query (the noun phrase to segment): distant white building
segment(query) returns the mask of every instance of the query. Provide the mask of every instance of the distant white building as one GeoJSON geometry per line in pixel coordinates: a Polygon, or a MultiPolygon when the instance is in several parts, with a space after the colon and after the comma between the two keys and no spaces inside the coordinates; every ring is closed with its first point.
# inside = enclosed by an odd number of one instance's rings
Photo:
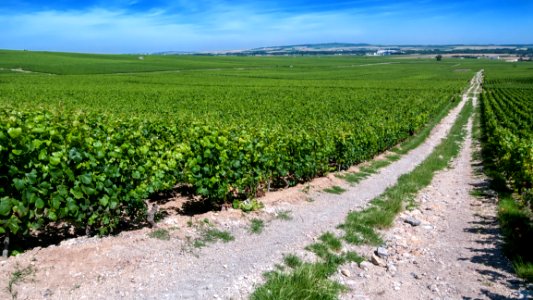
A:
{"type": "Polygon", "coordinates": [[[396,50],[388,50],[380,49],[382,50],[377,50],[374,54],[374,56],[386,56],[398,53],[400,53],[400,51],[396,50]]]}

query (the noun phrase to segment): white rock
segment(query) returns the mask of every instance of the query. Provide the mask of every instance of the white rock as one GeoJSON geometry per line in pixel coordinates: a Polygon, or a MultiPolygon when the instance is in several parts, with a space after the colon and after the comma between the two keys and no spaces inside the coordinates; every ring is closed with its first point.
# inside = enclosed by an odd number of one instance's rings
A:
{"type": "Polygon", "coordinates": [[[380,258],[384,258],[388,256],[389,255],[387,249],[383,247],[378,247],[376,251],[376,253],[380,258]]]}
{"type": "Polygon", "coordinates": [[[397,271],[397,269],[395,265],[391,263],[387,264],[387,271],[388,271],[392,273],[396,273],[397,271]]]}
{"type": "Polygon", "coordinates": [[[346,269],[341,269],[341,274],[345,276],[346,277],[350,277],[351,275],[351,273],[346,269]]]}
{"type": "Polygon", "coordinates": [[[364,270],[368,270],[372,265],[371,263],[367,261],[362,261],[364,262],[359,263],[359,268],[360,268],[364,270]]]}
{"type": "Polygon", "coordinates": [[[385,261],[380,258],[374,254],[373,254],[370,261],[375,265],[380,266],[384,266],[382,267],[386,266],[386,265],[385,261]]]}

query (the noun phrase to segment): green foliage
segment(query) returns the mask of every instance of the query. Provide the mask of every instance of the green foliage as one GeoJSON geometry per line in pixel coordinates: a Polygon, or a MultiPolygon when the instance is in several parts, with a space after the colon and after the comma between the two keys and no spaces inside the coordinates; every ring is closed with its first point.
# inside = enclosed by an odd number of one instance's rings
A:
{"type": "Polygon", "coordinates": [[[164,229],[160,228],[162,229],[157,229],[149,233],[149,237],[162,240],[170,240],[170,234],[168,230],[164,229]]]}
{"type": "Polygon", "coordinates": [[[286,221],[292,220],[292,212],[289,210],[281,210],[276,212],[276,219],[278,219],[286,221]]]}
{"type": "Polygon", "coordinates": [[[533,238],[533,216],[530,210],[520,204],[508,195],[500,195],[501,198],[498,204],[499,208],[498,213],[498,217],[501,229],[505,239],[504,249],[506,253],[513,262],[516,273],[521,277],[533,283],[533,255],[531,252],[533,245],[532,236],[533,238]]]}
{"type": "Polygon", "coordinates": [[[263,220],[254,218],[254,219],[251,220],[250,228],[250,232],[256,234],[260,234],[263,230],[265,225],[263,220]]]}
{"type": "Polygon", "coordinates": [[[234,200],[233,203],[233,208],[235,209],[239,209],[245,212],[257,211],[264,207],[263,203],[262,203],[256,199],[251,199],[253,200],[244,200],[246,201],[234,200]]]}
{"type": "Polygon", "coordinates": [[[335,194],[339,195],[345,192],[347,190],[339,186],[332,186],[334,187],[324,189],[324,192],[335,194]]]}
{"type": "Polygon", "coordinates": [[[281,299],[287,299],[300,300],[298,299],[320,300],[337,299],[338,293],[347,289],[340,284],[326,278],[331,274],[331,266],[325,263],[312,264],[310,263],[303,263],[295,268],[293,272],[287,273],[277,271],[267,274],[267,283],[255,290],[249,299],[257,300],[270,299],[274,300],[281,299]]]}
{"type": "Polygon", "coordinates": [[[155,191],[171,188],[179,179],[179,166],[182,148],[167,149],[164,144],[174,139],[172,128],[142,121],[119,120],[91,114],[61,115],[44,112],[0,110],[0,186],[0,228],[11,233],[26,235],[50,222],[67,222],[78,228],[90,227],[103,234],[113,231],[124,218],[134,219],[145,210],[143,199],[155,191]]]}
{"type": "MultiPolygon", "coordinates": [[[[196,194],[215,204],[246,198],[252,199],[267,186],[281,187],[307,181],[335,169],[343,169],[370,158],[407,138],[447,108],[470,74],[450,71],[446,64],[417,60],[368,68],[352,68],[354,63],[382,62],[382,59],[341,57],[321,58],[293,58],[179,57],[146,56],[142,61],[132,54],[118,56],[6,51],[1,51],[0,68],[19,68],[35,72],[61,74],[56,75],[0,72],[0,234],[27,235],[51,222],[65,222],[79,229],[88,229],[104,234],[114,231],[120,222],[132,220],[144,215],[145,207],[143,200],[151,194],[181,184],[192,186],[196,194]]],[[[260,209],[260,203],[255,200],[235,203],[245,211],[260,209]]]]}
{"type": "Polygon", "coordinates": [[[490,160],[497,171],[504,176],[508,183],[518,194],[522,194],[522,200],[528,202],[529,207],[533,208],[533,204],[531,195],[533,187],[533,79],[531,71],[505,70],[499,69],[493,73],[487,70],[487,82],[484,86],[484,92],[480,95],[481,102],[482,124],[484,131],[484,153],[486,158],[490,160]],[[492,80],[490,76],[495,76],[492,80]]]}
{"type": "Polygon", "coordinates": [[[533,283],[533,256],[531,252],[533,232],[533,216],[531,210],[533,206],[532,188],[533,178],[533,99],[532,95],[533,87],[533,80],[531,70],[523,68],[522,64],[514,64],[509,66],[487,69],[484,91],[481,95],[481,116],[480,121],[482,132],[479,138],[483,147],[482,155],[485,167],[484,171],[492,178],[491,187],[499,192],[498,211],[499,224],[505,240],[504,247],[505,252],[512,262],[517,275],[533,283]]]}

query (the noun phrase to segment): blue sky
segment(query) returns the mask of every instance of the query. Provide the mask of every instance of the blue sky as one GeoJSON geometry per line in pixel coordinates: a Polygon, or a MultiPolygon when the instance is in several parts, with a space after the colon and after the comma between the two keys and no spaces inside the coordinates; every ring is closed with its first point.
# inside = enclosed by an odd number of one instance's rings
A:
{"type": "Polygon", "coordinates": [[[198,51],[251,48],[265,46],[307,43],[338,42],[385,44],[488,44],[533,43],[533,0],[484,1],[430,0],[407,1],[365,0],[346,1],[282,0],[265,1],[187,0],[116,0],[68,1],[0,0],[0,48],[105,53],[137,53],[167,51],[198,51]]]}

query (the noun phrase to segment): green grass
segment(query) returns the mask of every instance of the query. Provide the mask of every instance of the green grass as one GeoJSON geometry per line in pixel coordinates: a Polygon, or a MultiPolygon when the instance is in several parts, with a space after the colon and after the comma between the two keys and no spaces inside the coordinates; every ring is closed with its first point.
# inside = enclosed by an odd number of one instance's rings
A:
{"type": "Polygon", "coordinates": [[[513,266],[515,271],[518,276],[530,282],[533,282],[533,263],[531,262],[525,262],[520,259],[521,258],[517,258],[513,260],[513,266]]]}
{"type": "Polygon", "coordinates": [[[286,221],[292,220],[292,212],[289,210],[281,210],[276,212],[276,219],[278,219],[286,221]]]}
{"type": "Polygon", "coordinates": [[[201,234],[201,237],[194,240],[194,242],[193,246],[196,248],[201,248],[206,246],[210,243],[214,243],[220,240],[221,241],[226,243],[234,240],[234,238],[231,234],[231,233],[227,231],[223,231],[215,228],[210,228],[203,230],[201,234]]]}
{"type": "Polygon", "coordinates": [[[339,186],[332,186],[334,187],[324,189],[323,191],[325,192],[339,195],[345,192],[347,190],[339,186]]]}
{"type": "Polygon", "coordinates": [[[308,263],[304,263],[287,272],[275,271],[264,275],[267,278],[268,284],[262,286],[255,290],[250,299],[254,300],[265,299],[269,299],[276,300],[280,299],[295,300],[305,299],[314,300],[329,300],[337,299],[337,295],[347,289],[338,283],[327,279],[326,278],[333,273],[332,270],[337,268],[325,263],[316,264],[308,263]]]}
{"type": "Polygon", "coordinates": [[[342,241],[336,237],[335,236],[335,235],[329,232],[327,232],[320,236],[319,240],[323,243],[328,246],[328,248],[334,251],[340,251],[342,247],[342,241]]]}
{"type": "Polygon", "coordinates": [[[505,240],[504,248],[505,254],[511,259],[515,271],[518,276],[523,278],[530,282],[533,282],[533,254],[531,250],[533,247],[533,215],[527,207],[519,203],[509,194],[500,193],[500,199],[498,203],[499,208],[498,213],[499,224],[505,240]]]}
{"type": "Polygon", "coordinates": [[[263,230],[265,225],[263,220],[254,218],[254,219],[251,220],[249,231],[254,234],[260,234],[263,230]]]}
{"type": "Polygon", "coordinates": [[[157,229],[149,233],[149,237],[162,240],[170,240],[170,234],[168,230],[164,229],[160,228],[162,229],[157,229]]]}
{"type": "Polygon", "coordinates": [[[352,184],[356,184],[371,175],[371,174],[360,172],[351,172],[342,175],[338,175],[338,177],[343,179],[347,181],[348,183],[352,184]]]}
{"type": "Polygon", "coordinates": [[[392,161],[388,160],[373,160],[375,161],[371,161],[369,165],[361,167],[361,171],[365,173],[373,174],[377,173],[378,170],[391,164],[392,161]]]}
{"type": "Polygon", "coordinates": [[[214,225],[206,218],[202,220],[195,223],[191,222],[191,227],[193,226],[197,229],[199,233],[199,237],[192,239],[188,238],[189,246],[191,246],[191,244],[193,248],[201,248],[205,247],[209,244],[219,241],[226,243],[234,240],[234,236],[228,231],[224,231],[214,227],[214,225]]]}
{"type": "Polygon", "coordinates": [[[401,155],[397,154],[390,154],[386,156],[386,159],[392,162],[397,161],[401,159],[401,155]]]}
{"type": "MultiPolygon", "coordinates": [[[[372,201],[370,207],[361,211],[349,213],[344,223],[339,226],[344,232],[343,239],[349,243],[379,245],[382,241],[377,229],[389,227],[398,213],[402,210],[405,204],[409,205],[418,191],[430,183],[435,172],[448,166],[449,161],[459,153],[461,142],[464,138],[466,130],[465,126],[472,112],[472,103],[468,102],[459,115],[448,136],[441,144],[436,147],[429,157],[411,172],[400,177],[397,184],[372,201]]],[[[327,278],[337,270],[339,266],[348,261],[362,262],[362,258],[357,253],[351,252],[339,252],[342,247],[342,240],[328,232],[319,237],[319,242],[309,245],[306,249],[316,254],[319,259],[314,263],[303,263],[293,255],[284,261],[291,269],[287,271],[279,270],[273,271],[265,275],[267,282],[255,290],[250,299],[335,299],[347,288],[327,278]]]]}

